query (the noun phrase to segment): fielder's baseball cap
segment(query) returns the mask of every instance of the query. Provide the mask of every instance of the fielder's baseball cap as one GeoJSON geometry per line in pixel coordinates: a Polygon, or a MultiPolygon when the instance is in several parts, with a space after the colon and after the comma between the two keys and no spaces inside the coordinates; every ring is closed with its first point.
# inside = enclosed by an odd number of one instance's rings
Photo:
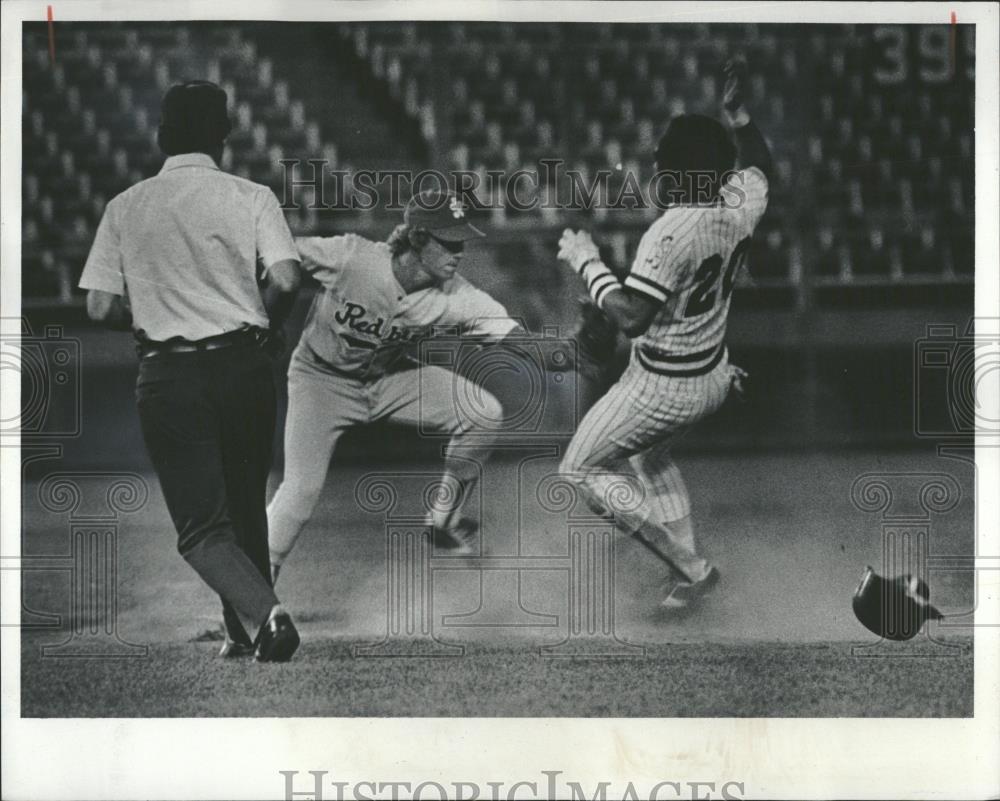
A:
{"type": "Polygon", "coordinates": [[[158,142],[161,150],[168,155],[204,150],[217,146],[224,141],[232,128],[227,109],[228,99],[226,92],[216,84],[208,81],[191,81],[172,86],[164,96],[161,108],[161,119],[158,132],[158,142]]]}
{"type": "Polygon", "coordinates": [[[428,190],[412,197],[408,202],[404,210],[404,222],[414,227],[426,229],[433,237],[450,242],[462,242],[486,236],[466,220],[464,207],[453,192],[444,192],[437,190],[428,190]]]}

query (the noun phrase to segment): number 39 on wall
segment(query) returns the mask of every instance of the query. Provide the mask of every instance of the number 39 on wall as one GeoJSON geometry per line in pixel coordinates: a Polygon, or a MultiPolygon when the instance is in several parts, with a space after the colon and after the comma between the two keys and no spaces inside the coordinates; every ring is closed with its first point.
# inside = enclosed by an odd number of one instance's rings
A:
{"type": "MultiPolygon", "coordinates": [[[[873,64],[873,77],[878,83],[886,85],[902,83],[911,78],[911,69],[921,81],[932,84],[943,83],[953,78],[953,60],[958,56],[952,49],[953,25],[918,26],[912,33],[907,27],[896,25],[875,27],[873,37],[879,49],[873,64]],[[912,57],[907,57],[912,34],[916,39],[916,50],[912,57]]],[[[970,81],[975,79],[975,31],[973,26],[962,26],[961,45],[964,51],[965,75],[970,81]]]]}

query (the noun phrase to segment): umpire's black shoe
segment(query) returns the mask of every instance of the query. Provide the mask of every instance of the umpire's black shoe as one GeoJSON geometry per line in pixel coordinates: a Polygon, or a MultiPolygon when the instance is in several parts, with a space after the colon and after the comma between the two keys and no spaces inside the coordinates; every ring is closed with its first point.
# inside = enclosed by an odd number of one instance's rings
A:
{"type": "Polygon", "coordinates": [[[300,637],[289,615],[284,612],[280,612],[270,617],[268,621],[262,626],[258,635],[255,657],[258,662],[286,662],[290,660],[300,643],[300,637]]]}

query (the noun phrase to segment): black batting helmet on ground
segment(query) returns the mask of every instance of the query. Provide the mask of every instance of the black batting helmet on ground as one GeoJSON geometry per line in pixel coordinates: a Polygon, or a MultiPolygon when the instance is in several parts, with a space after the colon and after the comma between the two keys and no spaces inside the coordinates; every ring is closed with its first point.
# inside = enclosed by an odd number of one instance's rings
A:
{"type": "Polygon", "coordinates": [[[930,590],[925,581],[914,576],[904,575],[891,579],[883,578],[869,566],[865,571],[852,599],[852,607],[857,618],[867,629],[884,638],[897,641],[908,640],[915,636],[927,620],[939,619],[944,616],[929,602],[930,590]]]}

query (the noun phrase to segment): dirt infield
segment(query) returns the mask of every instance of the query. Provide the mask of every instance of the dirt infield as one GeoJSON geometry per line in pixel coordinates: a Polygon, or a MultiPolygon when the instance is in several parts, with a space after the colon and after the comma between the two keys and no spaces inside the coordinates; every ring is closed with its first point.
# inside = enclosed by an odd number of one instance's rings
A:
{"type": "MultiPolygon", "coordinates": [[[[434,553],[398,562],[386,544],[415,545],[411,486],[435,475],[434,464],[413,471],[334,469],[321,507],[283,572],[277,590],[300,624],[304,644],[292,665],[268,666],[214,659],[217,642],[196,640],[218,630],[218,602],[179,558],[156,479],[145,475],[149,498],[117,516],[117,639],[143,647],[128,658],[73,658],[84,647],[102,648],[115,637],[100,635],[103,622],[70,606],[69,530],[107,500],[108,473],[77,476],[83,499],[77,512],[45,500],[45,481],[24,488],[25,554],[24,597],[22,668],[22,711],[25,716],[348,716],[352,715],[617,716],[971,716],[973,668],[971,631],[932,629],[905,645],[880,644],[854,620],[848,601],[866,563],[882,569],[884,538],[878,512],[861,510],[850,498],[857,477],[876,472],[898,485],[891,501],[913,517],[926,476],[943,473],[962,495],[951,510],[927,514],[930,553],[955,555],[973,552],[972,467],[930,455],[857,453],[683,458],[682,463],[707,551],[724,574],[717,594],[697,611],[674,617],[656,610],[662,569],[629,539],[614,539],[613,560],[599,558],[608,539],[593,523],[538,504],[556,460],[543,454],[488,465],[483,502],[484,558],[459,560],[434,553]],[[358,482],[371,474],[396,474],[397,506],[387,511],[364,498],[358,482]],[[388,591],[386,577],[403,564],[411,580],[402,591],[388,591]],[[69,640],[69,646],[54,652],[41,649],[69,640]]],[[[969,574],[931,574],[933,599],[948,612],[972,608],[973,591],[969,574]]]]}

